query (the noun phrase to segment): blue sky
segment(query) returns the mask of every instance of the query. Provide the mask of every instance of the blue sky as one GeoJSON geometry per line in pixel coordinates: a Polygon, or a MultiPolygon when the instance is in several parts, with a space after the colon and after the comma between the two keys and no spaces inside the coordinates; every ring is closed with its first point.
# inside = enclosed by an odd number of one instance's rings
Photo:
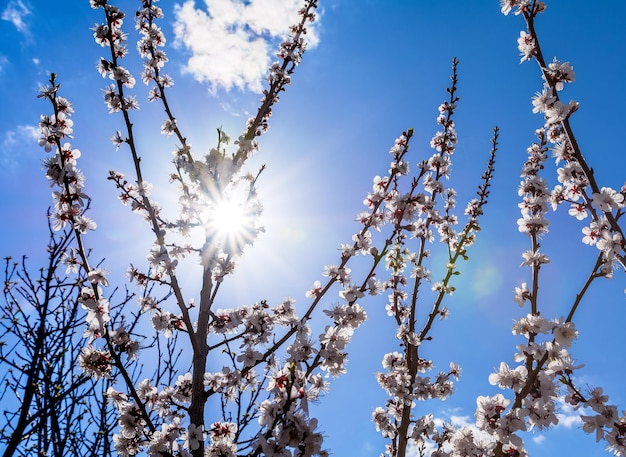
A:
{"type": "MultiPolygon", "coordinates": [[[[535,130],[544,122],[531,112],[530,97],[542,87],[536,63],[520,64],[515,41],[523,27],[522,18],[501,16],[497,1],[320,0],[321,18],[315,29],[316,47],[306,53],[290,87],[274,110],[269,133],[261,138],[261,151],[249,167],[268,166],[259,183],[267,231],[241,261],[239,274],[228,291],[234,302],[277,301],[288,295],[305,304],[304,292],[320,277],[324,265],[339,262],[337,247],[358,230],[354,219],[375,175],[387,174],[389,148],[402,130],[414,127],[413,163],[430,156],[429,142],[436,129],[437,107],[444,99],[452,57],[460,59],[459,107],[456,120],[460,142],[454,159],[452,184],[459,190],[459,207],[472,197],[488,156],[491,127],[499,125],[501,133],[496,175],[481,232],[449,303],[452,317],[437,328],[430,355],[439,368],[457,361],[465,371],[451,400],[422,406],[450,418],[473,417],[475,396],[496,392],[486,378],[501,361],[511,362],[517,340],[510,335],[511,322],[522,313],[512,299],[514,287],[528,279],[528,272],[519,268],[521,252],[528,249],[528,239],[517,231],[519,172],[535,130]]],[[[3,169],[0,249],[2,256],[27,254],[35,265],[46,244],[45,210],[51,204],[50,191],[40,165],[44,155],[32,136],[40,115],[49,109],[35,94],[52,70],[57,73],[64,95],[75,103],[75,145],[83,152],[79,165],[85,173],[98,230],[88,237],[96,258],[105,257],[114,281],[121,283],[128,260],[143,260],[151,238],[147,227],[118,204],[115,191],[106,179],[109,169],[130,171],[129,159],[114,150],[108,138],[122,125],[119,118],[108,115],[99,90],[107,85],[94,68],[103,50],[93,42],[90,28],[101,19],[86,1],[3,0],[0,4],[0,101],[0,165],[3,169]]],[[[584,0],[553,0],[537,23],[545,55],[572,62],[577,80],[564,90],[564,99],[580,101],[580,109],[571,120],[580,144],[601,185],[620,188],[626,179],[626,159],[620,139],[626,96],[620,86],[626,72],[626,3],[614,0],[593,8],[584,0]]],[[[236,137],[259,98],[255,69],[263,63],[259,49],[240,39],[226,52],[214,49],[211,64],[188,58],[208,52],[202,41],[174,43],[177,2],[163,1],[169,61],[167,69],[177,82],[170,95],[176,116],[194,147],[204,151],[215,144],[217,126],[236,137]],[[248,66],[239,66],[249,48],[254,58],[248,66]],[[211,65],[224,71],[208,71],[211,65]]],[[[337,380],[319,408],[321,427],[328,436],[326,444],[339,456],[378,455],[383,445],[370,420],[371,409],[385,402],[374,378],[383,354],[395,348],[382,297],[365,303],[371,320],[353,339],[348,375],[337,380]]],[[[586,368],[579,374],[582,385],[603,386],[613,402],[624,406],[622,332],[625,317],[623,272],[610,281],[597,282],[589,293],[576,320],[581,336],[571,352],[586,368]]],[[[551,229],[542,246],[552,258],[541,284],[546,316],[556,317],[566,313],[575,292],[572,288],[584,276],[597,252],[580,244],[582,225],[562,211],[550,215],[551,229]]],[[[173,142],[158,135],[163,117],[158,107],[148,105],[140,82],[135,88],[142,107],[137,125],[150,182],[165,183],[173,142]]],[[[531,455],[605,455],[603,447],[573,425],[527,437],[531,455]]],[[[240,17],[233,27],[262,28],[266,38],[284,22],[278,0],[270,0],[259,10],[268,21],[258,25],[258,13],[240,17]]],[[[224,39],[219,24],[204,22],[199,34],[211,29],[215,42],[224,39]]],[[[229,0],[212,1],[213,9],[230,18],[229,0]]],[[[157,195],[171,204],[173,190],[165,188],[157,195]]],[[[136,2],[124,1],[119,4],[131,15],[136,2]]]]}

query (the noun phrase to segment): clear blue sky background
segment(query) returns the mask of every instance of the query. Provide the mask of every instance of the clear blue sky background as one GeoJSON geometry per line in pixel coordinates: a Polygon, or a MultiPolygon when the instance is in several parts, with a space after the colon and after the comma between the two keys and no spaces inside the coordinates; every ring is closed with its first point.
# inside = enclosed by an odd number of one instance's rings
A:
{"type": "MultiPolygon", "coordinates": [[[[438,327],[428,351],[436,366],[445,369],[452,360],[462,365],[463,374],[455,395],[447,401],[419,406],[448,418],[473,417],[476,396],[494,393],[486,378],[501,361],[511,362],[517,340],[511,336],[510,325],[522,313],[512,299],[514,287],[528,280],[528,271],[519,268],[521,252],[528,248],[528,239],[517,231],[519,170],[542,119],[531,113],[530,97],[542,87],[536,63],[520,64],[515,42],[523,25],[522,18],[501,16],[497,1],[320,0],[321,19],[315,28],[320,44],[308,53],[272,117],[270,132],[261,139],[261,152],[250,165],[268,164],[259,184],[264,206],[266,232],[242,261],[237,281],[231,284],[229,307],[266,298],[273,304],[289,294],[304,305],[304,293],[320,275],[324,265],[339,262],[337,247],[358,230],[354,218],[374,176],[387,174],[389,148],[402,129],[415,128],[412,164],[432,154],[427,145],[436,129],[437,106],[444,99],[452,57],[460,59],[459,107],[456,119],[460,143],[454,159],[452,182],[459,192],[459,208],[471,198],[487,160],[492,126],[499,125],[501,132],[497,171],[481,234],[456,285],[459,290],[448,303],[453,316],[438,327]]],[[[35,267],[46,243],[45,210],[51,204],[50,191],[40,164],[45,155],[31,135],[40,115],[50,108],[34,96],[52,70],[58,74],[63,94],[75,103],[75,144],[83,153],[78,166],[85,172],[98,230],[88,237],[96,258],[105,257],[114,282],[121,284],[128,261],[142,262],[151,239],[148,227],[118,204],[115,191],[106,178],[109,169],[131,172],[130,163],[122,151],[115,152],[108,139],[121,125],[120,118],[107,115],[99,89],[107,85],[94,67],[103,50],[93,42],[90,27],[102,19],[85,1],[2,0],[0,28],[0,147],[1,185],[0,252],[3,256],[27,254],[35,267]]],[[[594,4],[581,0],[553,0],[537,23],[545,55],[573,63],[577,81],[565,88],[563,99],[582,103],[572,122],[582,148],[601,185],[620,188],[626,179],[626,158],[620,133],[626,120],[623,84],[626,71],[626,3],[616,0],[594,4]]],[[[338,379],[316,411],[328,438],[325,444],[341,457],[377,455],[384,449],[370,419],[371,410],[386,401],[374,378],[383,354],[397,347],[384,309],[385,297],[365,302],[370,319],[352,342],[348,376],[338,379]]],[[[595,283],[576,319],[581,336],[571,352],[586,367],[578,377],[582,385],[603,386],[614,402],[625,406],[623,332],[625,319],[624,274],[619,272],[612,281],[595,283]]],[[[176,117],[197,152],[215,144],[215,128],[220,126],[236,137],[250,113],[255,112],[259,96],[247,87],[226,89],[195,81],[192,73],[182,71],[191,52],[188,47],[168,47],[168,70],[177,82],[170,96],[176,117]]],[[[544,251],[553,258],[542,280],[543,314],[553,318],[567,313],[580,280],[586,276],[597,251],[580,244],[582,225],[561,211],[550,215],[552,232],[543,240],[544,251]]],[[[142,108],[136,123],[150,182],[165,183],[173,141],[158,134],[163,117],[158,106],[149,106],[141,82],[136,89],[142,108]]],[[[546,433],[529,434],[526,444],[532,455],[605,455],[603,443],[597,444],[574,423],[546,433]]],[[[166,17],[161,24],[172,44],[175,1],[162,1],[166,17]]],[[[157,194],[166,203],[173,203],[173,189],[165,188],[157,194]]],[[[125,0],[122,5],[131,16],[137,3],[125,0]]],[[[192,291],[198,281],[190,277],[187,287],[192,291]]]]}

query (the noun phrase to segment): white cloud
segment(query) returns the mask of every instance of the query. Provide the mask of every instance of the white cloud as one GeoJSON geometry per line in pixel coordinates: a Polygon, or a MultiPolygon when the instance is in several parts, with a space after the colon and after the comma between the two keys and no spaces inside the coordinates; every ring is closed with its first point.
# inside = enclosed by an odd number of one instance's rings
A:
{"type": "Polygon", "coordinates": [[[3,10],[1,15],[1,19],[11,22],[15,26],[18,31],[23,32],[27,32],[27,26],[24,20],[24,17],[32,14],[31,10],[20,0],[13,0],[8,3],[7,7],[3,10]]]}
{"type": "Polygon", "coordinates": [[[558,399],[559,412],[555,415],[557,415],[558,421],[557,427],[563,427],[569,429],[573,428],[575,426],[582,426],[582,420],[580,417],[580,411],[575,411],[571,405],[565,402],[562,397],[558,399]]]}
{"type": "Polygon", "coordinates": [[[16,132],[14,131],[6,131],[2,142],[2,147],[5,149],[10,148],[17,142],[16,137],[16,132]]]}
{"type": "Polygon", "coordinates": [[[465,416],[451,415],[450,418],[450,424],[457,428],[468,427],[475,427],[474,422],[469,416],[465,416]]]}
{"type": "Polygon", "coordinates": [[[11,148],[20,141],[26,140],[27,142],[31,142],[36,141],[39,137],[38,131],[36,127],[28,125],[20,125],[14,130],[10,130],[5,132],[4,137],[2,141],[2,146],[5,148],[11,148]]]}
{"type": "Polygon", "coordinates": [[[0,166],[6,169],[14,169],[19,162],[20,154],[15,153],[18,148],[21,150],[37,149],[36,142],[39,137],[38,130],[36,127],[28,125],[18,125],[15,130],[6,130],[0,140],[0,166]]]}
{"type": "Polygon", "coordinates": [[[532,440],[535,444],[539,445],[544,442],[546,438],[545,435],[535,435],[537,436],[533,436],[532,440]]]}
{"type": "Polygon", "coordinates": [[[21,137],[32,141],[36,141],[38,140],[40,136],[38,128],[30,125],[21,125],[17,127],[20,133],[21,137]]]}
{"type": "MultiPolygon", "coordinates": [[[[244,3],[242,0],[205,0],[206,9],[196,8],[193,0],[188,0],[182,5],[176,5],[174,31],[177,45],[185,47],[191,54],[184,69],[191,74],[197,81],[210,83],[211,92],[221,87],[229,91],[234,87],[259,93],[263,87],[263,81],[278,45],[288,34],[290,26],[299,21],[298,11],[302,6],[302,0],[251,0],[244,3]]],[[[314,29],[308,28],[307,35],[309,48],[317,44],[318,39],[314,29]]]]}

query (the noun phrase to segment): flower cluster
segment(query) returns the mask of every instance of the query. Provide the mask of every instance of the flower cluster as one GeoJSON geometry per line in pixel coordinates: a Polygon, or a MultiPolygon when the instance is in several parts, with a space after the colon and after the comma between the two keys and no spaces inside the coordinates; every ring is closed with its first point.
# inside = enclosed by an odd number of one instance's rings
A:
{"type": "Polygon", "coordinates": [[[247,133],[239,141],[239,150],[235,156],[236,164],[243,163],[255,149],[250,147],[250,142],[256,137],[267,131],[269,127],[269,120],[272,113],[271,108],[279,99],[279,94],[284,91],[286,86],[290,84],[292,75],[299,64],[306,49],[306,43],[305,36],[307,32],[307,25],[314,22],[316,18],[315,11],[317,7],[317,0],[305,0],[303,6],[299,11],[301,19],[298,23],[291,26],[288,38],[282,42],[276,55],[281,60],[274,63],[270,67],[267,79],[270,87],[263,91],[264,96],[256,116],[249,119],[247,123],[247,133]]]}
{"type": "Polygon", "coordinates": [[[624,242],[619,220],[623,212],[625,192],[598,185],[578,146],[568,119],[578,108],[578,103],[571,101],[567,104],[562,103],[558,94],[576,78],[571,64],[554,59],[550,64],[544,61],[534,24],[535,16],[545,10],[545,4],[539,1],[501,0],[502,12],[507,15],[513,8],[526,20],[527,30],[522,32],[519,42],[523,60],[537,59],[545,84],[532,100],[533,112],[543,114],[545,125],[536,132],[539,141],[528,148],[528,158],[522,169],[522,182],[519,188],[521,217],[518,221],[519,230],[531,237],[531,249],[523,253],[523,266],[529,266],[533,272],[530,284],[524,283],[515,289],[515,302],[521,307],[529,304],[530,312],[513,324],[513,334],[523,336],[527,342],[519,345],[514,358],[518,365],[512,368],[504,362],[489,378],[490,383],[513,392],[514,401],[501,396],[479,398],[475,424],[496,443],[489,455],[515,454],[526,455],[519,432],[535,428],[544,429],[558,423],[557,404],[563,397],[561,385],[567,386],[566,401],[575,407],[586,406],[595,412],[589,416],[581,415],[584,431],[596,434],[597,440],[605,439],[614,455],[624,455],[624,418],[618,417],[616,407],[607,405],[601,389],[593,390],[588,401],[573,384],[573,373],[583,366],[575,364],[568,350],[579,335],[572,319],[589,285],[598,277],[611,277],[615,266],[623,263],[624,242]],[[583,228],[583,243],[596,246],[601,253],[589,277],[575,298],[568,316],[550,321],[542,315],[538,298],[539,269],[550,259],[539,251],[539,239],[548,232],[548,222],[545,216],[550,204],[554,210],[563,203],[570,204],[569,214],[579,220],[591,219],[590,225],[583,228]],[[558,184],[551,190],[540,174],[544,169],[548,151],[556,158],[558,184]]]}
{"type": "Polygon", "coordinates": [[[62,261],[67,267],[66,273],[85,274],[85,284],[82,288],[78,297],[78,302],[84,311],[87,325],[84,334],[89,344],[100,338],[104,339],[105,348],[99,349],[90,345],[83,348],[79,358],[79,366],[87,373],[97,378],[110,377],[115,360],[110,351],[114,349],[118,354],[126,354],[128,359],[134,359],[140,346],[130,335],[125,325],[119,323],[114,330],[108,327],[111,322],[110,303],[104,296],[102,287],[108,287],[107,271],[102,268],[93,268],[89,265],[88,254],[82,237],[90,230],[95,230],[97,224],[86,215],[90,200],[84,189],[85,178],[77,166],[77,159],[82,155],[78,149],[74,149],[70,143],[64,141],[72,138],[73,124],[71,117],[73,110],[71,103],[66,99],[58,94],[60,86],[54,73],[50,80],[51,85],[41,89],[38,97],[49,99],[55,112],[51,115],[41,115],[39,127],[41,136],[38,143],[48,152],[55,150],[55,156],[45,160],[46,177],[57,190],[53,191],[54,210],[51,216],[53,230],[63,230],[69,227],[74,233],[78,242],[77,249],[69,248],[62,254],[62,261]]]}
{"type": "MultiPolygon", "coordinates": [[[[503,361],[497,370],[489,376],[489,383],[513,393],[514,401],[501,394],[477,397],[474,425],[456,429],[444,424],[441,430],[437,430],[431,416],[425,416],[416,421],[411,436],[419,443],[430,443],[438,448],[441,453],[435,455],[456,456],[470,455],[499,456],[515,455],[519,457],[527,455],[520,432],[536,429],[544,430],[558,423],[557,404],[563,398],[559,386],[566,378],[571,379],[572,374],[582,366],[575,365],[568,351],[578,333],[573,323],[561,320],[549,321],[538,315],[529,314],[515,323],[513,334],[525,336],[529,343],[520,345],[514,360],[519,364],[513,368],[503,361]]],[[[457,370],[452,366],[451,375],[457,370]]]]}
{"type": "Polygon", "coordinates": [[[567,376],[566,384],[569,392],[565,399],[576,409],[583,407],[591,413],[588,415],[581,414],[581,418],[583,422],[582,428],[586,433],[595,434],[596,441],[605,440],[608,445],[607,450],[611,452],[616,456],[622,456],[626,455],[626,412],[622,411],[622,415],[618,415],[617,406],[608,404],[608,396],[603,394],[603,389],[598,387],[592,390],[586,399],[574,385],[571,377],[567,376]]]}
{"type": "Polygon", "coordinates": [[[142,73],[142,80],[146,85],[151,81],[155,82],[156,86],[151,89],[148,97],[150,102],[163,97],[163,88],[173,86],[173,79],[168,75],[160,76],[160,71],[168,60],[163,48],[166,42],[166,39],[161,29],[155,24],[155,20],[164,17],[161,8],[148,1],[144,1],[142,9],[137,12],[135,19],[136,29],[140,32],[141,37],[137,44],[137,49],[140,55],[144,60],[144,67],[142,73]]]}
{"type": "Polygon", "coordinates": [[[503,15],[508,15],[512,10],[515,15],[524,14],[530,14],[535,15],[546,10],[546,5],[543,1],[535,0],[500,0],[501,11],[503,15]]]}
{"type": "Polygon", "coordinates": [[[329,454],[321,448],[322,442],[322,435],[317,430],[317,420],[308,416],[307,400],[315,400],[324,388],[324,383],[319,375],[315,375],[307,378],[305,373],[297,368],[297,363],[291,362],[280,370],[276,370],[271,374],[268,386],[268,390],[273,394],[273,398],[260,404],[259,409],[258,423],[262,426],[262,431],[254,444],[255,449],[261,451],[263,455],[272,456],[292,455],[288,448],[298,449],[294,455],[305,457],[316,455],[324,457],[329,454]]]}
{"type": "Polygon", "coordinates": [[[529,314],[516,322],[513,327],[513,334],[524,336],[529,343],[520,345],[514,359],[520,364],[513,368],[502,362],[498,370],[489,376],[489,383],[514,392],[515,402],[511,401],[498,394],[494,397],[483,397],[479,399],[476,414],[476,425],[491,436],[493,441],[516,451],[524,455],[522,438],[516,433],[536,428],[546,429],[558,422],[556,404],[561,397],[559,383],[564,375],[570,375],[582,365],[575,365],[568,351],[578,333],[572,321],[559,320],[549,321],[536,314],[529,314]]]}
{"type": "Polygon", "coordinates": [[[91,5],[93,9],[102,8],[105,12],[106,22],[95,26],[92,30],[95,41],[101,46],[111,48],[111,59],[101,57],[97,65],[97,70],[103,78],[107,77],[115,82],[103,90],[105,103],[111,113],[139,108],[138,102],[134,96],[125,97],[123,93],[123,88],[133,88],[136,82],[129,70],[118,64],[119,60],[127,55],[128,51],[126,44],[127,34],[121,29],[126,14],[115,6],[111,5],[106,1],[92,1],[91,5]]]}
{"type": "MultiPolygon", "coordinates": [[[[563,164],[557,171],[557,178],[559,182],[550,193],[550,202],[554,210],[561,204],[566,203],[570,205],[569,214],[579,220],[591,219],[589,225],[583,228],[583,243],[595,246],[602,252],[604,260],[602,274],[607,277],[611,277],[615,265],[624,266],[623,256],[626,248],[623,231],[617,222],[623,211],[626,194],[623,189],[617,191],[609,187],[601,187],[596,183],[592,170],[587,164],[574,138],[568,119],[580,107],[577,102],[571,101],[566,104],[561,101],[559,94],[567,83],[575,82],[575,74],[572,65],[568,62],[562,62],[556,58],[551,62],[545,62],[541,53],[537,53],[538,46],[534,23],[535,16],[545,10],[545,4],[539,1],[534,2],[514,0],[508,1],[502,0],[502,11],[506,15],[513,7],[517,7],[516,14],[522,14],[527,24],[528,31],[521,31],[520,50],[524,56],[523,60],[536,58],[542,72],[544,82],[542,91],[537,93],[533,99],[533,112],[542,114],[546,119],[543,131],[539,132],[541,143],[539,147],[542,153],[547,152],[548,142],[558,165],[563,164]]],[[[520,230],[527,232],[539,227],[526,227],[527,223],[533,226],[531,217],[525,217],[524,226],[520,225],[520,230]]]]}
{"type": "Polygon", "coordinates": [[[43,87],[40,91],[38,96],[49,100],[53,107],[53,114],[40,116],[39,127],[40,136],[38,143],[48,152],[54,150],[55,155],[46,159],[44,163],[47,178],[50,182],[51,187],[57,189],[52,193],[54,207],[51,216],[53,229],[58,231],[64,229],[68,223],[73,230],[81,234],[85,233],[96,228],[96,223],[85,214],[88,206],[89,198],[84,189],[85,179],[83,174],[77,167],[77,159],[81,156],[81,152],[64,140],[72,138],[73,128],[73,121],[70,117],[74,111],[70,102],[66,99],[58,95],[59,86],[53,74],[50,80],[50,86],[43,87]]]}
{"type": "Polygon", "coordinates": [[[111,360],[111,354],[106,350],[101,350],[94,348],[91,346],[86,346],[81,352],[79,359],[79,365],[83,370],[83,371],[88,373],[96,379],[108,377],[111,372],[112,367],[111,360]]]}
{"type": "Polygon", "coordinates": [[[547,184],[539,174],[543,168],[547,155],[546,141],[543,130],[538,130],[537,134],[539,141],[527,149],[528,154],[528,158],[522,169],[521,175],[523,179],[519,186],[518,193],[522,198],[522,201],[519,205],[522,215],[518,222],[519,231],[533,237],[538,238],[548,232],[549,221],[544,217],[547,212],[549,199],[550,195],[547,184]]]}
{"type": "MultiPolygon", "coordinates": [[[[185,403],[189,401],[184,394],[186,377],[180,376],[175,388],[167,387],[160,391],[147,378],[138,384],[136,390],[136,399],[129,399],[127,395],[112,388],[107,389],[107,395],[118,411],[118,424],[120,428],[120,433],[114,434],[113,439],[116,451],[123,456],[128,456],[137,454],[143,446],[147,446],[148,455],[163,455],[163,453],[171,453],[178,448],[178,440],[185,439],[185,428],[182,424],[183,415],[181,406],[175,402],[185,403]],[[146,405],[157,412],[159,416],[168,420],[161,425],[161,430],[156,430],[152,424],[148,423],[147,414],[145,410],[146,405]]],[[[193,435],[194,430],[190,427],[190,431],[193,435]]]]}
{"type": "Polygon", "coordinates": [[[203,228],[205,243],[200,249],[202,262],[206,269],[213,271],[215,279],[221,282],[224,276],[230,273],[234,267],[233,258],[241,254],[246,246],[251,245],[263,228],[259,222],[262,209],[255,189],[256,177],[237,169],[233,160],[220,145],[227,142],[227,137],[220,131],[218,148],[212,150],[201,160],[193,160],[191,154],[177,152],[176,165],[179,171],[173,178],[179,182],[179,204],[181,208],[180,216],[175,225],[181,234],[189,235],[195,227],[203,228]]]}
{"type": "Polygon", "coordinates": [[[444,297],[453,293],[456,288],[450,284],[451,278],[460,273],[455,269],[458,258],[467,258],[466,250],[474,241],[476,232],[480,229],[478,221],[489,194],[490,181],[493,175],[497,137],[496,129],[490,159],[478,190],[478,197],[469,202],[465,210],[467,222],[461,229],[457,228],[460,220],[455,213],[457,192],[446,185],[451,169],[452,158],[458,141],[453,116],[459,99],[456,95],[457,73],[457,60],[453,64],[452,86],[447,89],[451,97],[440,106],[437,121],[441,129],[435,134],[430,143],[435,152],[430,158],[417,164],[417,173],[407,189],[400,179],[409,175],[409,165],[405,158],[412,131],[402,135],[390,151],[393,158],[388,177],[375,177],[374,186],[363,203],[372,211],[371,217],[364,213],[357,218],[364,223],[372,223],[377,231],[387,224],[392,228],[392,234],[385,242],[383,250],[371,249],[373,255],[384,260],[388,273],[388,279],[381,283],[382,290],[388,292],[387,312],[397,323],[397,337],[404,351],[385,354],[383,361],[386,372],[377,374],[378,383],[390,397],[385,406],[376,408],[372,415],[377,430],[391,442],[386,451],[389,456],[404,455],[409,442],[424,443],[428,440],[450,440],[452,433],[436,434],[433,423],[424,417],[416,420],[412,413],[417,401],[448,398],[454,391],[453,379],[458,379],[462,369],[452,362],[449,371],[441,371],[434,377],[427,375],[435,368],[432,361],[420,355],[424,342],[432,339],[430,331],[436,318],[442,319],[448,316],[448,309],[442,305],[444,297]],[[428,266],[430,255],[429,245],[434,244],[436,234],[449,257],[441,281],[431,282],[432,273],[428,266]],[[428,282],[433,293],[433,305],[421,330],[417,326],[418,297],[428,282]]]}

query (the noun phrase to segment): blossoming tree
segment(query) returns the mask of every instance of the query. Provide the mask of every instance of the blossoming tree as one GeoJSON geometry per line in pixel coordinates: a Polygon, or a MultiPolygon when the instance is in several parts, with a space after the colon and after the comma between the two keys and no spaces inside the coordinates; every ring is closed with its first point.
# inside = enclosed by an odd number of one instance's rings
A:
{"type": "Polygon", "coordinates": [[[439,130],[431,140],[432,156],[418,160],[411,154],[412,128],[401,133],[391,146],[389,169],[374,178],[371,192],[364,196],[365,210],[356,217],[360,228],[306,293],[308,302],[297,307],[293,299],[223,307],[222,285],[237,273],[236,262],[263,229],[258,221],[262,210],[256,188],[264,167],[250,173],[246,168],[306,48],[306,28],[315,18],[316,0],[303,0],[300,17],[277,52],[278,61],[271,66],[258,111],[234,143],[220,127],[215,148],[203,154],[192,147],[168,100],[173,80],[166,72],[165,38],[159,26],[163,12],[152,0],[143,0],[134,20],[143,67],[140,78],[148,87],[148,100],[163,106],[162,134],[178,140],[169,180],[177,187],[178,209],[172,214],[151,197],[152,186],[144,177],[142,146],[136,138],[136,77],[123,63],[129,53],[126,14],[107,0],[89,0],[103,17],[92,33],[105,55],[98,60],[97,71],[112,82],[103,91],[108,112],[123,119],[123,129],[111,133],[114,147],[128,151],[134,168],[128,175],[114,170],[108,174],[122,204],[145,219],[153,240],[145,269],[134,259],[127,276],[137,292],[111,293],[107,269],[90,258],[89,232],[98,228],[90,213],[91,197],[77,163],[82,154],[69,143],[73,136],[73,109],[54,72],[38,96],[50,103],[50,112],[39,119],[40,145],[50,154],[45,162],[46,176],[52,187],[50,262],[38,285],[30,279],[25,266],[20,270],[7,261],[3,329],[17,336],[16,347],[1,353],[0,361],[20,373],[6,377],[9,388],[24,392],[18,413],[9,414],[1,436],[9,456],[37,449],[60,455],[69,453],[168,456],[300,456],[329,455],[309,403],[322,398],[333,378],[345,374],[350,340],[367,318],[366,302],[384,299],[399,350],[385,354],[377,379],[389,399],[371,413],[375,428],[387,441],[386,456],[526,456],[522,432],[557,424],[557,402],[562,401],[582,410],[583,429],[605,443],[616,456],[625,454],[626,418],[598,387],[587,392],[573,377],[579,368],[568,351],[577,336],[574,315],[590,285],[624,270],[625,243],[621,226],[626,188],[614,190],[598,183],[577,142],[569,120],[578,108],[577,102],[562,103],[560,93],[576,78],[569,62],[545,61],[534,19],[546,8],[539,0],[501,0],[502,14],[513,12],[526,22],[518,41],[521,58],[538,62],[544,88],[533,98],[533,111],[544,116],[545,125],[537,131],[521,173],[519,230],[530,238],[522,265],[530,269],[529,280],[515,288],[515,301],[526,313],[513,324],[513,333],[524,339],[514,351],[515,367],[502,362],[496,372],[484,375],[504,393],[476,398],[475,425],[454,428],[428,411],[424,401],[450,397],[462,368],[450,360],[445,371],[433,372],[435,364],[428,354],[441,320],[448,317],[447,301],[478,234],[494,173],[499,131],[496,127],[474,199],[468,197],[463,211],[457,211],[457,192],[447,184],[457,143],[454,117],[459,101],[457,94],[457,60],[453,59],[451,81],[436,120],[439,130]],[[597,259],[576,294],[567,316],[547,318],[539,292],[542,268],[550,259],[540,249],[543,235],[548,232],[548,209],[564,205],[575,219],[586,222],[582,242],[597,249],[597,259]],[[551,187],[542,172],[550,150],[559,164],[556,186],[551,187]],[[33,321],[10,320],[9,315],[21,312],[22,297],[40,312],[33,321]],[[181,286],[181,275],[197,274],[197,289],[191,292],[181,286]],[[327,319],[320,335],[314,335],[312,319],[327,319]],[[72,408],[75,403],[84,401],[92,415],[72,408]],[[441,267],[432,253],[441,252],[447,261],[441,267]],[[82,432],[86,445],[58,444],[77,441],[82,432]],[[337,295],[341,301],[326,306],[337,295]]]}

